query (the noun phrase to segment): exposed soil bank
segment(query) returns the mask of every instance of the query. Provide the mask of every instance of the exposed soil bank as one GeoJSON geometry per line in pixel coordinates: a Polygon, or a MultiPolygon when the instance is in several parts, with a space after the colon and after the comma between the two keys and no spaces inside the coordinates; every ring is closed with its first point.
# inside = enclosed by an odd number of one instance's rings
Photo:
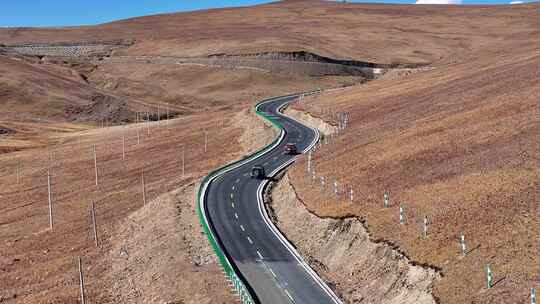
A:
{"type": "MultiPolygon", "coordinates": [[[[201,228],[196,211],[196,194],[199,184],[188,184],[176,190],[162,195],[133,213],[121,223],[116,230],[109,257],[112,262],[112,268],[106,275],[114,284],[111,291],[115,303],[232,303],[238,300],[236,296],[232,294],[217,258],[201,228]]],[[[245,130],[239,138],[242,156],[251,153],[275,139],[277,131],[262,120],[258,119],[251,108],[238,113],[233,117],[236,124],[245,130]]]]}
{"type": "Polygon", "coordinates": [[[245,155],[253,153],[264,146],[271,143],[278,135],[278,131],[265,119],[262,119],[254,113],[254,107],[242,111],[235,115],[234,120],[236,124],[243,128],[243,132],[239,139],[240,146],[245,153],[245,155]]]}
{"type": "Polygon", "coordinates": [[[117,238],[110,253],[113,267],[109,275],[115,283],[112,289],[115,303],[230,303],[236,301],[235,297],[228,289],[228,285],[215,256],[200,228],[197,217],[193,195],[197,185],[191,184],[170,193],[164,194],[132,214],[120,225],[117,238]]]}
{"type": "Polygon", "coordinates": [[[289,107],[283,112],[287,115],[295,119],[300,121],[306,125],[310,127],[318,129],[323,135],[327,136],[333,134],[337,131],[337,127],[333,126],[321,119],[313,116],[304,112],[293,109],[289,107]]]}
{"type": "Polygon", "coordinates": [[[289,180],[288,174],[283,179],[275,184],[272,190],[272,200],[268,203],[268,207],[277,225],[297,248],[304,258],[333,288],[343,300],[349,303],[410,303],[420,304],[437,303],[431,293],[432,288],[439,275],[435,270],[414,265],[406,257],[386,244],[372,241],[369,233],[358,219],[354,218],[342,219],[322,219],[309,212],[298,198],[289,180]]]}

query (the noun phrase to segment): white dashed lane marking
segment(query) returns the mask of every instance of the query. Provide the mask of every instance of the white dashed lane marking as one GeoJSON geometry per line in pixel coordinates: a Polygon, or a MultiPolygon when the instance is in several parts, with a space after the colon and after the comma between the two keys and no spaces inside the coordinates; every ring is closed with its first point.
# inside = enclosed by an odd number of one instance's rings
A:
{"type": "Polygon", "coordinates": [[[289,298],[290,300],[294,302],[294,299],[293,298],[287,289],[284,290],[284,291],[289,298]]]}
{"type": "Polygon", "coordinates": [[[235,213],[235,218],[238,219],[238,215],[239,214],[235,213]]]}
{"type": "Polygon", "coordinates": [[[234,202],[231,202],[231,207],[234,208],[235,208],[235,206],[234,202]]]}
{"type": "Polygon", "coordinates": [[[243,225],[240,225],[241,230],[244,231],[245,231],[245,229],[243,225]]]}
{"type": "Polygon", "coordinates": [[[234,182],[239,183],[240,179],[236,179],[236,181],[234,182]]]}
{"type": "Polygon", "coordinates": [[[248,236],[247,235],[247,239],[250,244],[254,244],[253,243],[252,239],[248,236]]]}
{"type": "Polygon", "coordinates": [[[269,267],[268,268],[269,270],[274,277],[277,278],[277,276],[273,270],[269,267]]]}
{"type": "Polygon", "coordinates": [[[257,250],[256,252],[259,257],[261,260],[264,259],[261,253],[257,250]]]}

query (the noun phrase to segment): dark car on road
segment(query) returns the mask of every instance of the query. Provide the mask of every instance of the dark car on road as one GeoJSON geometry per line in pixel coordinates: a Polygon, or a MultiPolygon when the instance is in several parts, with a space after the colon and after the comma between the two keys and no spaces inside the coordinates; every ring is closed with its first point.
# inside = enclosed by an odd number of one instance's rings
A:
{"type": "Polygon", "coordinates": [[[253,179],[264,179],[266,175],[265,174],[265,168],[259,165],[256,165],[252,167],[252,172],[251,170],[250,177],[253,179]]]}

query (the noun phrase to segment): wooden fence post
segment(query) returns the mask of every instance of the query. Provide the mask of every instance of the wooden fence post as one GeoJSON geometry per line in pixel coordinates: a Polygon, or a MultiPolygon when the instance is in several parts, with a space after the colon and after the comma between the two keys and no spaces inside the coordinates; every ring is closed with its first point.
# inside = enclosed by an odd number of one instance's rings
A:
{"type": "Polygon", "coordinates": [[[147,113],[147,123],[146,121],[147,129],[147,135],[150,136],[150,123],[149,114],[147,111],[146,115],[147,113]]]}
{"type": "Polygon", "coordinates": [[[146,190],[144,174],[144,167],[142,170],[142,189],[143,201],[143,205],[146,205],[146,190]]]}
{"type": "Polygon", "coordinates": [[[124,129],[122,136],[122,160],[125,160],[125,131],[124,129]]]}
{"type": "Polygon", "coordinates": [[[19,158],[17,161],[16,176],[17,174],[17,183],[20,183],[21,167],[21,161],[19,158]]]}
{"type": "Polygon", "coordinates": [[[78,257],[78,265],[79,277],[80,289],[80,293],[81,303],[84,304],[86,303],[85,294],[84,281],[82,265],[82,262],[80,257],[78,257]]]}
{"type": "Polygon", "coordinates": [[[207,152],[208,138],[208,132],[206,131],[204,131],[205,135],[204,151],[205,153],[207,152]]]}
{"type": "Polygon", "coordinates": [[[97,227],[95,211],[95,204],[92,200],[91,205],[91,215],[93,228],[93,232],[94,236],[95,246],[98,247],[99,243],[98,235],[97,231],[97,227]]]}
{"type": "Polygon", "coordinates": [[[51,188],[51,176],[50,171],[49,169],[47,174],[48,184],[48,196],[49,210],[49,214],[50,230],[53,230],[53,206],[51,188]]]}
{"type": "Polygon", "coordinates": [[[185,147],[183,147],[182,150],[182,177],[186,176],[185,175],[185,147]]]}
{"type": "Polygon", "coordinates": [[[98,186],[98,175],[97,158],[96,150],[96,146],[94,143],[93,148],[93,152],[95,172],[95,185],[98,186]]]}

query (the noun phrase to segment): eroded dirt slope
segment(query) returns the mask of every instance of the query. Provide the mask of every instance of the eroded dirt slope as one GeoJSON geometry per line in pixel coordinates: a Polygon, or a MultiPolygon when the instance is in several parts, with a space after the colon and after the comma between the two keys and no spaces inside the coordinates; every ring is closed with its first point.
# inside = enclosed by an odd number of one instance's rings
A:
{"type": "Polygon", "coordinates": [[[311,100],[307,99],[297,109],[307,109],[313,115],[335,123],[338,112],[349,112],[349,128],[314,154],[316,176],[325,176],[330,185],[321,193],[319,183],[308,183],[305,179],[305,161],[292,170],[293,182],[301,198],[312,212],[325,217],[357,216],[365,220],[375,239],[383,239],[399,247],[411,260],[442,269],[442,279],[435,285],[434,294],[443,303],[495,303],[526,302],[531,288],[539,285],[540,262],[536,253],[540,248],[535,240],[540,231],[538,197],[540,189],[540,107],[538,102],[540,59],[538,49],[532,47],[513,52],[508,50],[495,57],[475,59],[466,64],[457,64],[398,78],[381,79],[351,89],[333,92],[311,100]],[[490,264],[494,274],[495,288],[486,290],[485,264],[490,264]],[[464,258],[457,239],[464,232],[468,253],[464,258]],[[404,205],[406,224],[399,225],[399,204],[404,205]],[[331,183],[338,182],[341,193],[339,198],[332,194],[331,183]],[[428,238],[422,238],[424,215],[428,220],[428,238]],[[387,191],[390,196],[390,206],[384,209],[382,196],[387,191]],[[349,192],[351,188],[355,191],[354,203],[350,203],[349,192]]]}
{"type": "Polygon", "coordinates": [[[437,302],[431,293],[433,286],[439,275],[435,270],[414,265],[406,258],[387,244],[373,242],[360,220],[354,218],[342,219],[322,219],[306,210],[304,203],[299,200],[294,189],[291,185],[287,174],[272,187],[269,207],[278,227],[300,251],[303,257],[328,283],[346,303],[404,303],[431,304],[437,302]]]}

